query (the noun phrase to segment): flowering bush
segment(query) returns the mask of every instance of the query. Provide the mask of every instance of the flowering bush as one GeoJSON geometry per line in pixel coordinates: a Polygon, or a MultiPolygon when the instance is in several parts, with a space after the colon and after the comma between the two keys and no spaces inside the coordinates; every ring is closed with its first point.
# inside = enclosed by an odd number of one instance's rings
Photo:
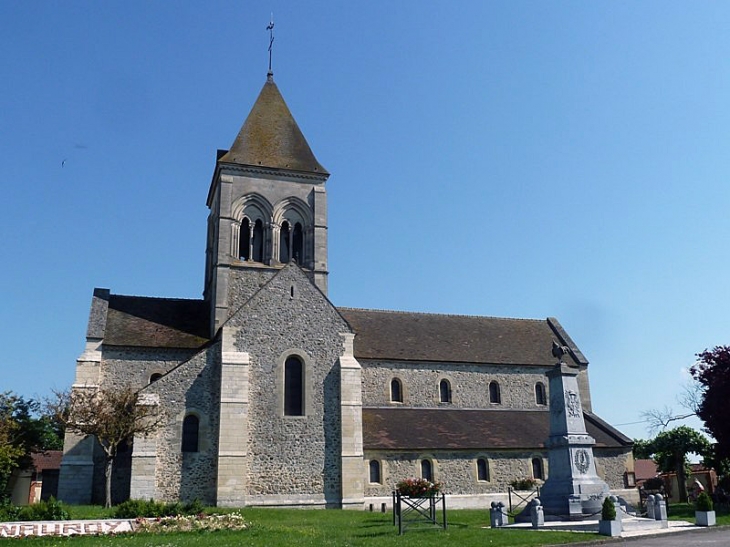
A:
{"type": "Polygon", "coordinates": [[[516,490],[531,490],[535,489],[538,484],[537,480],[533,478],[522,478],[520,479],[516,479],[510,482],[511,487],[516,490]]]}
{"type": "Polygon", "coordinates": [[[440,483],[433,483],[425,479],[419,478],[409,478],[396,483],[396,489],[402,496],[417,497],[429,497],[438,494],[441,488],[440,483]]]}
{"type": "Polygon", "coordinates": [[[167,532],[177,532],[227,530],[247,530],[249,526],[241,514],[237,512],[232,513],[219,515],[207,515],[203,514],[195,515],[182,515],[150,519],[144,518],[137,518],[135,522],[135,530],[138,531],[154,533],[167,532]]]}

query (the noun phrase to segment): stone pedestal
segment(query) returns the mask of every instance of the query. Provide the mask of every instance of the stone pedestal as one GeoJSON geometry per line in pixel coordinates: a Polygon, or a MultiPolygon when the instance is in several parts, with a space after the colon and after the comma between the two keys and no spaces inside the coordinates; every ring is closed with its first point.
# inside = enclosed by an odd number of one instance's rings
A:
{"type": "Polygon", "coordinates": [[[595,440],[586,431],[577,379],[579,369],[560,362],[547,374],[549,379],[550,393],[550,436],[546,443],[549,453],[549,476],[541,491],[540,497],[546,516],[566,518],[580,518],[584,515],[600,513],[602,502],[609,492],[609,486],[597,476],[592,448],[595,444],[595,440]]]}

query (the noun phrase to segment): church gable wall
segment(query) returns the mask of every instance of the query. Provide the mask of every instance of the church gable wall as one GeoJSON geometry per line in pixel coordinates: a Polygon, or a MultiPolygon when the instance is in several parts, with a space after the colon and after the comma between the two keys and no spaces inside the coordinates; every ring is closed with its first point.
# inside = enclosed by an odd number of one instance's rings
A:
{"type": "Polygon", "coordinates": [[[218,414],[220,375],[218,364],[220,360],[220,344],[213,344],[143,390],[143,394],[159,394],[159,409],[164,415],[163,425],[156,435],[155,499],[191,501],[197,499],[207,504],[215,504],[216,500],[218,414]],[[198,451],[182,451],[183,420],[191,413],[199,419],[198,451]]]}
{"type": "Polygon", "coordinates": [[[113,347],[104,347],[100,370],[100,384],[105,389],[116,389],[130,386],[135,389],[140,389],[150,383],[150,377],[154,374],[164,374],[173,369],[180,363],[189,359],[195,354],[197,350],[190,350],[155,348],[113,347]]]}
{"type": "Polygon", "coordinates": [[[422,407],[479,408],[522,409],[547,409],[546,405],[539,405],[536,400],[535,386],[539,381],[545,387],[545,401],[549,401],[548,384],[545,373],[548,369],[544,367],[509,365],[476,365],[448,363],[413,363],[361,360],[363,384],[363,406],[386,406],[399,403],[392,403],[390,388],[392,379],[397,378],[401,382],[403,394],[402,406],[422,407]],[[449,382],[451,393],[451,403],[441,403],[439,384],[444,379],[449,382]],[[497,382],[499,386],[500,404],[490,403],[489,392],[489,382],[497,382]]]}
{"type": "Polygon", "coordinates": [[[234,314],[262,287],[277,273],[277,270],[269,268],[254,268],[250,267],[242,269],[231,268],[229,280],[228,309],[229,317],[234,314]]]}
{"type": "Polygon", "coordinates": [[[237,350],[250,354],[249,383],[248,503],[338,504],[340,499],[340,385],[338,359],[342,352],[343,344],[340,333],[349,332],[349,328],[329,302],[296,265],[286,267],[250,301],[242,311],[229,320],[229,326],[239,327],[235,343],[237,350]],[[293,354],[304,363],[304,416],[284,416],[284,362],[293,354]]]}

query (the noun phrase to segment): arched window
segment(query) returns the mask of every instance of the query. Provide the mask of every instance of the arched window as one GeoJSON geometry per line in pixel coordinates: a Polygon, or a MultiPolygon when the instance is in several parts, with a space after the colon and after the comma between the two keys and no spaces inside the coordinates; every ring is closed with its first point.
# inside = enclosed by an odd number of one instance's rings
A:
{"type": "Polygon", "coordinates": [[[298,264],[302,265],[304,260],[303,237],[303,231],[301,223],[297,222],[294,226],[292,237],[292,257],[298,264]]]}
{"type": "Polygon", "coordinates": [[[182,441],[182,452],[198,452],[199,448],[199,418],[196,416],[191,414],[186,416],[183,422],[182,441]]]}
{"type": "Polygon", "coordinates": [[[264,235],[263,222],[259,219],[255,221],[253,230],[252,251],[253,255],[252,260],[256,262],[264,262],[264,235]]]}
{"type": "Polygon", "coordinates": [[[487,460],[483,458],[477,459],[477,481],[490,481],[489,474],[489,468],[487,460]]]}
{"type": "Polygon", "coordinates": [[[290,239],[291,232],[290,225],[288,221],[282,223],[280,230],[280,242],[279,261],[282,263],[288,263],[291,258],[290,250],[291,238],[290,239]]]}
{"type": "Polygon", "coordinates": [[[423,459],[420,464],[421,470],[421,478],[433,482],[432,464],[428,459],[423,459]]]}
{"type": "Polygon", "coordinates": [[[543,480],[544,478],[543,463],[541,458],[532,458],[532,470],[533,478],[543,480]]]}
{"type": "Polygon", "coordinates": [[[393,378],[391,382],[390,388],[391,394],[391,402],[396,402],[403,403],[403,393],[401,381],[397,378],[393,378]]]}
{"type": "Polygon", "coordinates": [[[379,484],[381,483],[381,466],[379,461],[375,460],[371,460],[369,463],[369,482],[379,484]]]}
{"type": "Polygon", "coordinates": [[[536,404],[541,405],[546,405],[547,403],[545,390],[545,386],[541,382],[535,383],[535,398],[536,404]]]}
{"type": "Polygon", "coordinates": [[[239,236],[239,258],[242,260],[249,260],[251,251],[251,226],[248,218],[244,218],[241,224],[239,236]]]}
{"type": "Polygon", "coordinates": [[[284,369],[284,414],[288,416],[304,416],[304,367],[302,362],[297,356],[291,356],[286,359],[284,369]]]}
{"type": "Polygon", "coordinates": [[[149,381],[150,384],[156,381],[162,377],[162,374],[160,373],[154,373],[150,376],[149,381]]]}
{"type": "Polygon", "coordinates": [[[439,388],[440,402],[443,403],[451,403],[451,388],[449,383],[447,379],[442,379],[439,384],[439,388]]]}
{"type": "Polygon", "coordinates": [[[499,384],[495,381],[491,381],[489,385],[489,402],[495,404],[501,404],[501,397],[499,384]]]}

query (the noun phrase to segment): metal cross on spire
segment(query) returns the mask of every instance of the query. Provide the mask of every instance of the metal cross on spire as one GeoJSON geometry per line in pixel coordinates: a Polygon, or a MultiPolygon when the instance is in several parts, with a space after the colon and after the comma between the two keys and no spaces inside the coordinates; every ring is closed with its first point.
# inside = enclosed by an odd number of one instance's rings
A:
{"type": "Polygon", "coordinates": [[[274,35],[273,31],[274,27],[273,13],[272,11],[270,22],[266,28],[270,33],[270,41],[268,50],[269,52],[269,61],[268,76],[273,76],[272,65],[272,48],[274,40],[274,35]]]}

